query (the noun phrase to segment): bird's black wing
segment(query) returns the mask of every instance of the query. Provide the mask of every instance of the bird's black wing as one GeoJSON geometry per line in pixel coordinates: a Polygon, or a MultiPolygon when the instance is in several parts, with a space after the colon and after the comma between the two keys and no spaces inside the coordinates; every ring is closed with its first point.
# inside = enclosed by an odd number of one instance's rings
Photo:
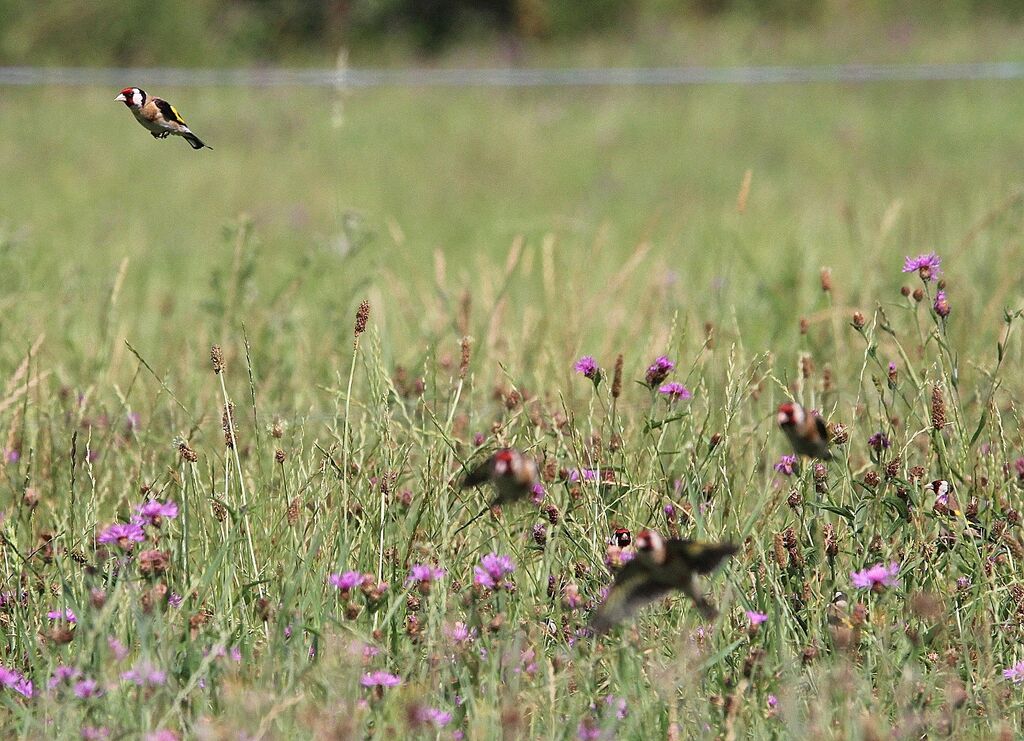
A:
{"type": "Polygon", "coordinates": [[[160,98],[152,98],[153,103],[155,104],[161,113],[166,119],[182,125],[186,125],[184,120],[177,111],[174,106],[167,101],[160,98]]]}
{"type": "Polygon", "coordinates": [[[669,559],[677,558],[688,565],[695,573],[707,574],[719,566],[724,559],[736,553],[738,547],[730,543],[705,543],[688,540],[679,540],[673,539],[665,543],[669,553],[669,559]]]}
{"type": "Polygon", "coordinates": [[[831,460],[831,454],[828,449],[830,437],[826,422],[820,416],[814,415],[814,423],[821,440],[821,451],[819,457],[823,460],[831,460]]]}
{"type": "Polygon", "coordinates": [[[490,479],[492,462],[488,459],[479,465],[467,474],[461,485],[464,488],[481,485],[485,483],[490,479]]]}
{"type": "Polygon", "coordinates": [[[617,574],[613,584],[605,600],[594,613],[590,622],[591,628],[598,633],[605,633],[618,623],[630,617],[642,607],[663,596],[669,591],[670,587],[654,579],[647,568],[634,560],[625,565],[617,574]]]}

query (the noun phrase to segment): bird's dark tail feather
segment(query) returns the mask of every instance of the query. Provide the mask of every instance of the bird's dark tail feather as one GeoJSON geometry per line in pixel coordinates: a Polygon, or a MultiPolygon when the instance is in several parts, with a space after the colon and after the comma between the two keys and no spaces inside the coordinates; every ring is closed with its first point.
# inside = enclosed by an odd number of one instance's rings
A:
{"type": "Polygon", "coordinates": [[[182,137],[190,144],[193,149],[198,150],[204,148],[213,149],[200,140],[197,136],[190,132],[182,133],[182,137]]]}

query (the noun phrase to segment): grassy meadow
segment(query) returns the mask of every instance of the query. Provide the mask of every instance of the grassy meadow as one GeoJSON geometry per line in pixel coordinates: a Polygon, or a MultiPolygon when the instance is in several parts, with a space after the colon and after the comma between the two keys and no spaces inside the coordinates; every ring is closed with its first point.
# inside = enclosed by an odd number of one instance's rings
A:
{"type": "Polygon", "coordinates": [[[434,90],[149,89],[144,80],[124,80],[172,100],[213,152],[151,138],[106,88],[5,88],[0,95],[0,448],[0,627],[0,729],[20,738],[812,738],[1011,738],[1021,733],[1024,617],[1022,394],[1024,100],[1013,82],[636,89],[434,90]],[[741,543],[740,552],[706,583],[723,614],[709,625],[679,596],[655,604],[606,638],[586,634],[587,617],[612,578],[604,561],[615,526],[741,543]],[[465,468],[503,444],[525,449],[541,464],[546,494],[456,530],[485,505],[483,493],[456,487],[465,468]],[[783,473],[774,466],[790,450],[775,423],[776,406],[792,397],[845,431],[827,468],[783,473]],[[135,540],[96,542],[149,498],[178,505],[135,540]],[[673,402],[638,383],[656,356],[669,356],[692,399],[673,402]],[[933,309],[938,284],[901,271],[905,257],[934,251],[941,257],[948,318],[933,309]],[[511,556],[513,589],[474,587],[474,569],[489,552],[511,556]],[[857,590],[850,572],[897,562],[896,585],[857,590]],[[579,356],[594,355],[606,377],[597,387],[572,369],[579,356]],[[372,575],[365,589],[339,590],[327,580],[350,570],[372,575]],[[428,588],[406,582],[413,563],[446,569],[428,588]],[[353,328],[361,301],[370,304],[366,330],[355,341],[353,328]],[[924,488],[934,478],[951,482],[949,501],[924,488]],[[621,352],[624,383],[614,399],[611,380],[621,352]],[[230,446],[222,422],[226,398],[233,404],[230,446]],[[213,344],[225,355],[221,375],[210,365],[213,344]]]}

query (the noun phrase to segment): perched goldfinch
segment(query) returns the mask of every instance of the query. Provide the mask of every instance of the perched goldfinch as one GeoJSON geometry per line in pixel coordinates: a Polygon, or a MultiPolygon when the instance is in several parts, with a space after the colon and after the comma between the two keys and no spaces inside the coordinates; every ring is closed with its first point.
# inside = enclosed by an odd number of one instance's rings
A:
{"type": "Polygon", "coordinates": [[[159,97],[150,97],[139,87],[130,87],[122,90],[115,100],[122,102],[131,110],[137,120],[148,130],[154,138],[162,139],[172,134],[183,138],[196,150],[206,147],[212,149],[196,136],[189,128],[174,106],[159,97]]]}
{"type": "Polygon", "coordinates": [[[711,573],[724,559],[737,552],[737,547],[728,543],[716,544],[674,539],[666,540],[657,532],[645,529],[635,536],[636,556],[619,570],[604,602],[599,606],[591,620],[591,626],[596,633],[605,633],[619,622],[631,616],[640,608],[666,595],[672,590],[680,590],[694,602],[702,617],[709,620],[717,616],[717,609],[701,594],[695,575],[711,573]]]}
{"type": "Polygon", "coordinates": [[[777,419],[780,427],[786,435],[796,454],[826,461],[831,460],[832,456],[828,449],[829,443],[829,436],[827,427],[824,421],[814,412],[808,413],[800,405],[790,402],[779,405],[777,419]]]}

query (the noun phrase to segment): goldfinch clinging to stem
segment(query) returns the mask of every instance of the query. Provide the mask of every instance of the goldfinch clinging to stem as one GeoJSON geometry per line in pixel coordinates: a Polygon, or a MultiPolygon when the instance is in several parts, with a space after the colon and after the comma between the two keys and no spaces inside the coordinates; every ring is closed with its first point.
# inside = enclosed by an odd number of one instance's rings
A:
{"type": "Polygon", "coordinates": [[[150,97],[139,87],[129,87],[122,90],[115,100],[122,102],[131,110],[137,120],[148,130],[154,138],[162,139],[172,134],[183,137],[194,149],[211,148],[196,136],[189,128],[174,106],[159,97],[150,97]]]}

